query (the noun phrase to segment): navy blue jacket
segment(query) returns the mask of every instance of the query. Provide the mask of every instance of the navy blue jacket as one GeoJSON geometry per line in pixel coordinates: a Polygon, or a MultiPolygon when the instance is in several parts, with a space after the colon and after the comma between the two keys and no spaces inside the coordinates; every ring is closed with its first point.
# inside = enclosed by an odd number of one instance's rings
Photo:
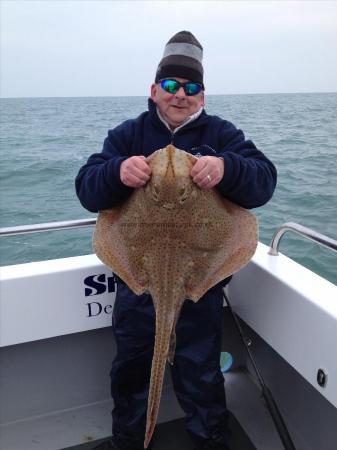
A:
{"type": "Polygon", "coordinates": [[[158,149],[163,148],[171,143],[178,148],[196,155],[212,155],[224,158],[225,168],[224,177],[217,186],[218,191],[225,197],[245,208],[253,208],[265,204],[271,197],[275,188],[277,175],[275,167],[262,152],[258,150],[252,141],[246,140],[242,131],[236,128],[233,124],[218,117],[208,115],[205,111],[196,119],[180,129],[176,133],[172,133],[158,117],[155,104],[149,99],[149,110],[141,114],[138,118],[125,121],[120,125],[109,131],[104,143],[102,152],[93,154],[79,172],[76,179],[76,192],[83,206],[92,212],[110,208],[122,202],[130,195],[133,190],[122,183],[120,177],[120,165],[128,157],[138,155],[148,156],[158,149]]]}

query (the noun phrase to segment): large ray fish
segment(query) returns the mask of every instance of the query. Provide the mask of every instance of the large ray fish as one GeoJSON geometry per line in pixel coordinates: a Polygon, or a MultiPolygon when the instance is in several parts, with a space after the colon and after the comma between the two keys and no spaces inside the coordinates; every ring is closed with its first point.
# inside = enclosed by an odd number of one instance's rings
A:
{"type": "Polygon", "coordinates": [[[146,159],[152,170],[151,180],[143,187],[135,189],[129,199],[120,206],[99,212],[97,223],[93,238],[94,249],[98,257],[118,275],[138,295],[148,291],[153,299],[156,315],[156,332],[149,391],[144,449],[148,446],[154,430],[158,413],[166,361],[174,363],[175,337],[175,326],[185,299],[197,302],[210,288],[248,263],[255,251],[258,238],[258,229],[256,217],[246,210],[222,198],[216,189],[203,190],[193,183],[190,172],[197,158],[170,145],[157,151],[146,159]]]}

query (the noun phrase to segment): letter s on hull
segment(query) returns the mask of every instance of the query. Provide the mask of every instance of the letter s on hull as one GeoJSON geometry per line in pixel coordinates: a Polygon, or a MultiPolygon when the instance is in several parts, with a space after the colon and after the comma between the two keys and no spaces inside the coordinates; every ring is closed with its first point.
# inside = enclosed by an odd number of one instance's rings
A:
{"type": "Polygon", "coordinates": [[[84,279],[85,289],[85,297],[89,296],[98,295],[102,294],[108,290],[108,292],[115,292],[115,280],[114,276],[108,277],[104,273],[102,274],[92,275],[87,277],[84,279]]]}

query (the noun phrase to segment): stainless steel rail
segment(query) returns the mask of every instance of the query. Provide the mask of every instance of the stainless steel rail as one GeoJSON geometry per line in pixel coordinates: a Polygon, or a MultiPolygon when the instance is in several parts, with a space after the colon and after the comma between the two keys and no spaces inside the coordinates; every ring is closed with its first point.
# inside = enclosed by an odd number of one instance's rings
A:
{"type": "Polygon", "coordinates": [[[337,241],[311,229],[293,222],[287,222],[277,229],[272,238],[269,251],[269,255],[277,256],[281,238],[282,238],[285,233],[289,231],[293,232],[311,241],[318,243],[318,244],[337,252],[337,241]]]}
{"type": "Polygon", "coordinates": [[[57,222],[52,222],[37,224],[21,226],[17,226],[0,228],[0,237],[10,236],[24,234],[28,234],[42,232],[50,231],[61,230],[72,228],[82,228],[92,226],[94,226],[96,222],[96,218],[91,218],[89,219],[72,220],[57,222]]]}
{"type": "MultiPolygon", "coordinates": [[[[89,219],[72,220],[57,222],[51,222],[31,225],[8,227],[0,228],[0,237],[28,234],[51,231],[94,226],[96,222],[97,218],[91,218],[89,219]]],[[[301,236],[317,243],[327,248],[337,251],[337,241],[313,230],[293,222],[287,222],[277,229],[272,238],[269,251],[269,255],[277,256],[281,238],[286,232],[291,231],[301,236]]]]}

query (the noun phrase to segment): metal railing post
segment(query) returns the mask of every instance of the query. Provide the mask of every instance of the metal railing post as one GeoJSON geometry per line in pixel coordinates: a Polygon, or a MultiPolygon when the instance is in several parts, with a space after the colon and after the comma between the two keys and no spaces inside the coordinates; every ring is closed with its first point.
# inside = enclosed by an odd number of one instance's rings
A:
{"type": "Polygon", "coordinates": [[[337,241],[311,229],[293,222],[287,222],[276,230],[272,238],[268,254],[273,256],[277,256],[280,243],[281,239],[286,232],[290,231],[318,244],[337,252],[337,241]]]}

